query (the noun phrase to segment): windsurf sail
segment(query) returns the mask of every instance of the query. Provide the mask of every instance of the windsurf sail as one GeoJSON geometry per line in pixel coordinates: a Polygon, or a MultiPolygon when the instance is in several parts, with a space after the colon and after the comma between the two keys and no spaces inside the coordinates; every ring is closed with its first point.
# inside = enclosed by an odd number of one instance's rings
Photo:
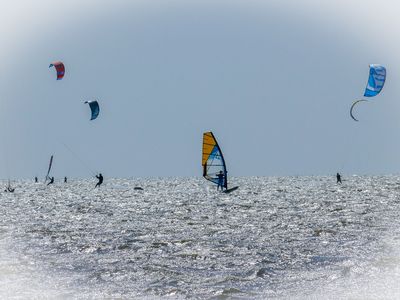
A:
{"type": "Polygon", "coordinates": [[[93,120],[97,118],[99,114],[100,110],[100,109],[99,105],[97,101],[85,101],[84,103],[89,105],[89,106],[91,110],[91,119],[89,120],[93,120]]]}
{"type": "Polygon", "coordinates": [[[218,179],[217,175],[222,171],[224,175],[224,181],[223,185],[226,190],[227,188],[227,173],[226,164],[221,150],[212,132],[205,132],[203,135],[202,158],[203,173],[203,177],[208,180],[214,183],[214,184],[218,184],[218,179]]]}
{"type": "Polygon", "coordinates": [[[364,96],[367,97],[373,97],[379,94],[381,91],[384,85],[386,77],[386,68],[381,65],[375,64],[370,64],[370,69],[368,82],[365,91],[364,96]]]}
{"type": "Polygon", "coordinates": [[[51,158],[50,158],[48,170],[45,178],[45,183],[47,180],[48,178],[49,180],[49,175],[52,167],[53,159],[53,155],[51,155],[51,158]]]}
{"type": "Polygon", "coordinates": [[[56,61],[52,63],[51,63],[49,67],[49,68],[54,67],[56,69],[57,75],[57,80],[61,80],[64,77],[65,73],[65,68],[64,64],[60,61],[56,61]]]}

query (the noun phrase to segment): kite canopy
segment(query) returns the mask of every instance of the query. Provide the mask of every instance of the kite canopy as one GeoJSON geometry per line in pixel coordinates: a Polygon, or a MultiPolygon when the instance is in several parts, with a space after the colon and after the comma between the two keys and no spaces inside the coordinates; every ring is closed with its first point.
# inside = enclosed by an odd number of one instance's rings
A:
{"type": "Polygon", "coordinates": [[[91,110],[91,119],[89,120],[93,120],[97,118],[99,114],[100,110],[100,109],[99,105],[97,101],[86,101],[83,103],[88,104],[91,110]]]}
{"type": "MultiPolygon", "coordinates": [[[[384,66],[376,64],[370,64],[369,67],[370,68],[368,82],[365,91],[364,96],[367,97],[373,97],[379,94],[383,88],[384,84],[385,84],[386,74],[386,69],[384,66]]],[[[368,101],[366,100],[356,100],[358,101],[354,101],[350,109],[350,115],[353,120],[358,121],[354,116],[353,114],[353,110],[356,105],[357,104],[361,102],[368,101]]]]}
{"type": "Polygon", "coordinates": [[[50,68],[54,66],[57,72],[57,80],[61,80],[64,76],[65,72],[65,68],[63,63],[61,61],[57,61],[52,63],[51,63],[49,67],[50,68]]]}
{"type": "Polygon", "coordinates": [[[378,95],[382,89],[384,85],[386,77],[386,68],[381,65],[375,64],[370,64],[370,69],[368,82],[365,91],[364,96],[367,97],[372,97],[378,95]]]}
{"type": "Polygon", "coordinates": [[[218,185],[218,179],[217,174],[222,170],[224,174],[224,187],[227,188],[227,171],[225,161],[221,150],[212,132],[205,132],[203,135],[202,160],[203,172],[203,177],[208,180],[218,185]]]}

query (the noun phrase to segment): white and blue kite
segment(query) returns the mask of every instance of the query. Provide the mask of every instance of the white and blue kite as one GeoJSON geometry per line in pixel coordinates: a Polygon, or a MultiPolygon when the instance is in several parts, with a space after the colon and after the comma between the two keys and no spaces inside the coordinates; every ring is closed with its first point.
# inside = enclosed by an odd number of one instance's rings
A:
{"type": "MultiPolygon", "coordinates": [[[[384,66],[376,64],[370,64],[369,69],[370,67],[368,82],[365,90],[364,97],[373,97],[379,94],[383,88],[386,78],[386,69],[384,66]]],[[[353,102],[353,103],[350,110],[350,115],[353,120],[358,121],[354,116],[353,113],[353,109],[356,105],[357,104],[363,102],[369,102],[366,100],[357,100],[353,102]]]]}
{"type": "Polygon", "coordinates": [[[368,82],[365,91],[364,96],[367,97],[372,97],[378,95],[382,89],[384,85],[386,77],[386,68],[381,65],[375,64],[370,64],[370,69],[368,82]]]}

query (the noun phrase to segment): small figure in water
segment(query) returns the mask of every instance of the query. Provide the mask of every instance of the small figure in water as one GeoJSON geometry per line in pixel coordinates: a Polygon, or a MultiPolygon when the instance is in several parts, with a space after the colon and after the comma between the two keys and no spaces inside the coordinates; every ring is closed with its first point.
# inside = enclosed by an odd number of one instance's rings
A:
{"type": "Polygon", "coordinates": [[[50,180],[48,184],[47,185],[53,184],[54,182],[54,177],[50,177],[50,180]]]}
{"type": "Polygon", "coordinates": [[[342,183],[341,178],[341,176],[338,172],[336,175],[337,180],[338,181],[336,182],[341,184],[342,183]]]}
{"type": "Polygon", "coordinates": [[[35,183],[38,183],[38,179],[39,178],[35,177],[35,183]]]}
{"type": "Polygon", "coordinates": [[[218,191],[220,187],[222,192],[223,189],[224,183],[224,175],[222,170],[218,173],[220,174],[217,174],[218,181],[217,189],[218,191]]]}
{"type": "Polygon", "coordinates": [[[3,191],[8,192],[9,192],[13,193],[15,190],[15,188],[12,188],[10,182],[9,182],[5,190],[3,191]]]}
{"type": "Polygon", "coordinates": [[[67,177],[64,177],[64,183],[67,183],[67,177]]]}
{"type": "Polygon", "coordinates": [[[96,187],[100,187],[100,186],[103,182],[103,177],[101,173],[99,173],[98,177],[97,175],[95,176],[98,180],[98,182],[95,187],[96,189],[96,187]]]}

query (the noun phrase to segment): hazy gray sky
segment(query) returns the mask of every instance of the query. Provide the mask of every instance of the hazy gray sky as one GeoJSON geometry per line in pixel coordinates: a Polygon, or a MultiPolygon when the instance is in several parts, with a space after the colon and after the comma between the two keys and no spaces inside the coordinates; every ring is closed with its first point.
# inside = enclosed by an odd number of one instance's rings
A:
{"type": "Polygon", "coordinates": [[[108,177],[169,176],[201,176],[201,152],[202,132],[210,130],[214,132],[225,154],[230,176],[331,174],[337,171],[354,174],[398,173],[400,169],[400,132],[398,91],[397,84],[400,72],[398,27],[400,23],[395,13],[400,7],[395,1],[366,1],[316,1],[312,0],[282,1],[215,0],[211,1],[84,1],[66,1],[56,4],[48,0],[32,1],[5,2],[0,13],[3,23],[0,33],[1,51],[0,87],[2,154],[0,176],[14,178],[44,176],[50,155],[55,154],[54,176],[89,177],[92,171],[100,171],[108,177]],[[369,103],[357,107],[358,124],[349,118],[349,109],[353,101],[362,97],[366,83],[369,63],[378,63],[387,66],[388,77],[383,92],[369,103]],[[102,112],[97,120],[89,122],[89,108],[82,102],[98,98],[102,112]],[[66,75],[62,81],[55,81],[55,71],[47,67],[53,60],[62,60],[66,66],[66,75]]]}

